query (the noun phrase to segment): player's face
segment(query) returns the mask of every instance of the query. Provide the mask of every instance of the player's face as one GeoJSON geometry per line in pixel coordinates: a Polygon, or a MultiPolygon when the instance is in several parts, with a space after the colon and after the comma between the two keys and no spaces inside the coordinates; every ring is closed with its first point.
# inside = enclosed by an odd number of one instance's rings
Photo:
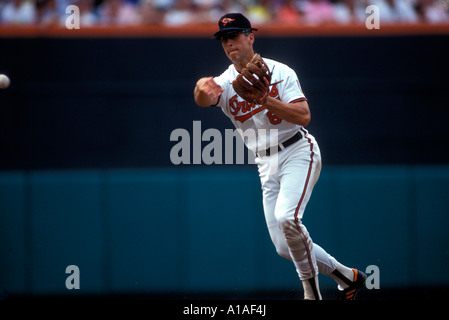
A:
{"type": "Polygon", "coordinates": [[[250,33],[249,35],[242,33],[233,33],[221,38],[222,46],[227,56],[239,70],[239,66],[244,67],[249,61],[252,56],[254,39],[254,34],[250,33]]]}

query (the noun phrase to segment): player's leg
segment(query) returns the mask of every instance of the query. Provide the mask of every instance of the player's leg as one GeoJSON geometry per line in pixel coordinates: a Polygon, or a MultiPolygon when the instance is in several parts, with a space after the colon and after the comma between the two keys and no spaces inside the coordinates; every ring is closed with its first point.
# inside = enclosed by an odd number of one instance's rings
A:
{"type": "MultiPolygon", "coordinates": [[[[313,243],[313,249],[318,268],[319,273],[333,278],[337,283],[341,291],[349,287],[353,284],[355,276],[354,271],[355,269],[346,266],[342,264],[324,250],[322,247],[315,243],[313,243]]],[[[269,228],[270,235],[279,255],[291,261],[293,261],[286,241],[281,230],[277,224],[270,227],[269,228]]]]}
{"type": "Polygon", "coordinates": [[[339,262],[333,257],[328,254],[325,250],[316,244],[314,244],[315,253],[317,258],[317,262],[321,274],[327,275],[334,279],[338,285],[338,291],[337,300],[354,300],[358,292],[364,285],[367,277],[365,273],[355,268],[351,268],[344,265],[339,262]]]}
{"type": "Polygon", "coordinates": [[[266,157],[267,158],[256,158],[256,162],[258,166],[261,184],[264,214],[270,237],[275,247],[277,253],[282,257],[291,260],[290,253],[286,244],[284,236],[275,217],[275,208],[280,188],[279,177],[269,170],[271,165],[270,158],[266,157]]]}
{"type": "MultiPolygon", "coordinates": [[[[305,288],[306,298],[308,293],[312,292],[314,296],[320,297],[316,268],[320,273],[333,276],[332,272],[340,265],[342,273],[350,269],[345,267],[340,264],[331,256],[324,251],[319,245],[313,244],[304,225],[300,221],[299,223],[303,237],[300,244],[304,244],[304,239],[308,243],[306,251],[293,243],[288,246],[284,231],[275,215],[276,204],[285,201],[281,198],[279,201],[280,183],[279,170],[274,175],[269,158],[255,160],[258,164],[262,187],[263,197],[263,204],[266,221],[270,236],[278,254],[283,257],[295,263],[296,268],[305,288]],[[302,259],[304,264],[308,265],[312,261],[316,261],[316,265],[315,270],[312,275],[301,275],[301,269],[296,261],[298,253],[295,253],[295,258],[292,257],[291,247],[295,247],[294,251],[302,251],[305,258],[302,259]],[[311,250],[308,255],[307,250],[311,250]]],[[[315,168],[311,173],[310,184],[312,189],[318,178],[321,165],[318,148],[315,152],[315,168]]],[[[303,211],[310,196],[311,189],[309,193],[304,200],[304,204],[303,211]]],[[[339,283],[345,283],[337,278],[339,283]]],[[[295,189],[294,193],[297,193],[295,189]]]]}
{"type": "Polygon", "coordinates": [[[280,179],[277,173],[273,174],[272,165],[273,162],[268,158],[257,158],[256,162],[258,166],[261,183],[263,200],[263,206],[265,218],[270,237],[275,247],[278,254],[282,257],[293,262],[290,252],[284,233],[277,220],[275,214],[276,202],[277,204],[280,188],[280,179]]]}
{"type": "MultiPolygon", "coordinates": [[[[275,216],[275,210],[280,190],[279,177],[274,174],[263,174],[268,171],[267,167],[268,159],[264,161],[259,161],[259,172],[261,173],[261,177],[263,200],[263,204],[265,217],[270,236],[278,254],[282,257],[294,262],[298,272],[299,269],[291,255],[291,251],[287,244],[284,231],[280,226],[278,221],[275,216]]],[[[317,273],[315,271],[315,275],[310,277],[301,279],[303,284],[305,296],[306,299],[321,299],[318,282],[317,273]]],[[[307,232],[303,226],[303,232],[307,232]]]]}
{"type": "MultiPolygon", "coordinates": [[[[339,295],[339,299],[352,299],[356,294],[351,295],[354,291],[357,292],[364,284],[366,276],[363,272],[354,268],[350,268],[342,264],[332,257],[321,247],[313,243],[309,236],[305,227],[302,223],[302,217],[314,187],[319,177],[321,169],[321,156],[319,147],[316,141],[312,135],[307,134],[304,139],[300,140],[298,144],[293,145],[291,149],[287,149],[283,157],[288,157],[288,161],[282,166],[281,177],[281,186],[275,211],[276,220],[291,220],[292,203],[288,201],[296,198],[294,196],[298,178],[304,170],[304,162],[308,164],[307,175],[304,184],[300,186],[301,193],[301,197],[295,209],[295,221],[299,231],[304,230],[301,234],[311,243],[306,246],[310,251],[310,259],[315,260],[320,273],[331,276],[338,284],[340,289],[344,289],[339,295]],[[289,152],[295,155],[288,155],[289,152]]],[[[294,262],[298,259],[293,250],[294,246],[297,246],[297,250],[301,250],[299,244],[289,243],[289,237],[286,235],[286,242],[295,265],[299,265],[294,262]]],[[[297,268],[301,279],[310,277],[309,273],[303,274],[303,269],[297,268]]],[[[304,264],[304,269],[307,270],[304,264]]]]}
{"type": "Polygon", "coordinates": [[[314,249],[317,262],[320,273],[332,277],[336,281],[338,285],[341,290],[345,289],[351,286],[356,279],[355,271],[356,269],[348,267],[342,264],[329,254],[320,246],[314,242],[314,249]]]}
{"type": "MultiPolygon", "coordinates": [[[[297,264],[292,256],[291,251],[287,244],[284,230],[280,225],[275,213],[276,205],[278,202],[279,192],[281,187],[280,185],[279,170],[274,171],[272,167],[273,159],[269,157],[263,158],[264,159],[259,158],[255,160],[258,165],[261,183],[262,187],[263,203],[265,217],[270,236],[278,254],[283,257],[292,261],[295,265],[297,270],[299,270],[297,264]]],[[[317,281],[316,270],[314,270],[314,275],[307,278],[305,277],[301,278],[304,289],[304,295],[306,299],[320,299],[319,287],[317,281]]],[[[304,244],[303,239],[301,239],[301,247],[304,244]]]]}
{"type": "Polygon", "coordinates": [[[321,162],[320,151],[316,142],[312,136],[307,136],[285,150],[279,154],[281,166],[279,171],[280,183],[280,189],[275,209],[275,217],[283,233],[292,259],[303,285],[306,299],[320,299],[321,295],[319,291],[318,280],[318,268],[312,240],[307,229],[302,221],[303,214],[306,206],[310,198],[313,188],[319,177],[321,168],[321,162]]]}
{"type": "MultiPolygon", "coordinates": [[[[329,254],[320,246],[313,242],[313,251],[314,251],[319,273],[325,275],[330,276],[336,280],[339,285],[340,283],[342,288],[347,286],[344,281],[332,274],[339,267],[338,269],[341,274],[346,274],[348,279],[350,279],[352,274],[352,269],[345,266],[338,262],[334,257],[329,254]]],[[[277,223],[268,226],[268,227],[271,238],[276,248],[277,253],[282,257],[291,261],[292,259],[287,243],[282,231],[279,227],[277,223]]]]}

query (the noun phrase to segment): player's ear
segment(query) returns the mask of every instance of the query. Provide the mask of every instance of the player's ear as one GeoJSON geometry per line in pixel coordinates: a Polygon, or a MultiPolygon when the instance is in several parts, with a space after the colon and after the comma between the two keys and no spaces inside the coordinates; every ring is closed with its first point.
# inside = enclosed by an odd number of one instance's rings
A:
{"type": "Polygon", "coordinates": [[[248,38],[248,39],[251,45],[254,43],[255,39],[254,33],[249,33],[248,38]]]}

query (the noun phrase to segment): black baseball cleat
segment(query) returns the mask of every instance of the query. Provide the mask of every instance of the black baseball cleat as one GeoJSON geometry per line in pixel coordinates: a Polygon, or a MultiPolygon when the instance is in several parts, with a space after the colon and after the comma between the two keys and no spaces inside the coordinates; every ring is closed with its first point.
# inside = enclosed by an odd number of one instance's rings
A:
{"type": "Polygon", "coordinates": [[[337,298],[337,300],[355,300],[355,298],[360,289],[364,286],[367,277],[366,274],[359,270],[353,268],[354,275],[354,279],[349,287],[343,290],[339,290],[337,298]]]}

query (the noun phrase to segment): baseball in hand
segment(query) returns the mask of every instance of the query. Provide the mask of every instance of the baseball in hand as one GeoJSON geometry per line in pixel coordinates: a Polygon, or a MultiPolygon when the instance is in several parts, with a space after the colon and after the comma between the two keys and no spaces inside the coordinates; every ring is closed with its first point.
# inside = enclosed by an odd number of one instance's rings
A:
{"type": "Polygon", "coordinates": [[[1,89],[5,89],[9,87],[10,83],[10,80],[8,76],[4,74],[0,74],[0,87],[1,89]]]}

